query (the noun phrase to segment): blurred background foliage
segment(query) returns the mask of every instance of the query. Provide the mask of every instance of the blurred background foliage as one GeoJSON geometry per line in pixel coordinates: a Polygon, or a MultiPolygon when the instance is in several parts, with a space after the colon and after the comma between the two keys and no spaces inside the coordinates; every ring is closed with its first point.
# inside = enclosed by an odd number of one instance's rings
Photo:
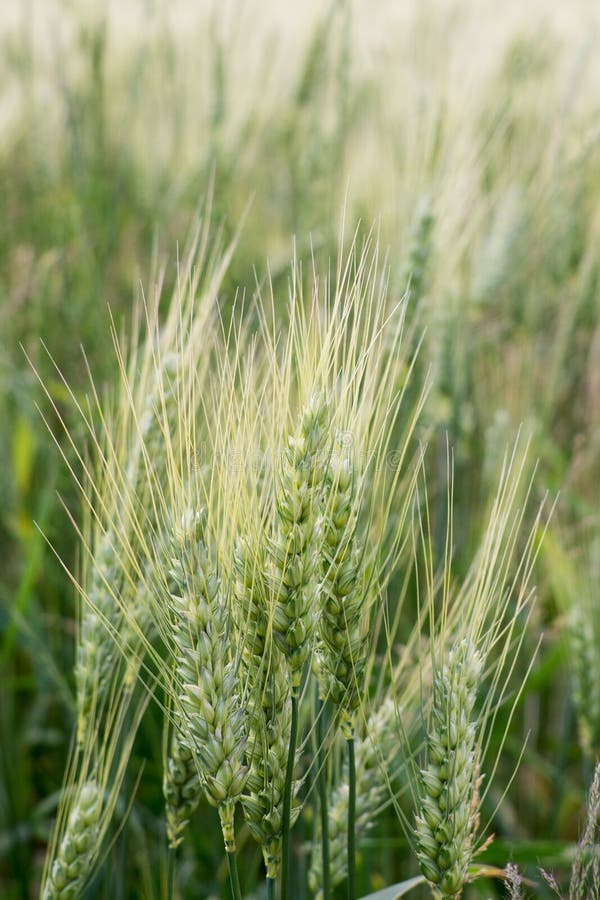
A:
{"type": "MultiPolygon", "coordinates": [[[[465,572],[481,531],[501,456],[519,428],[532,435],[536,496],[561,494],[537,565],[538,601],[529,628],[522,674],[543,633],[542,644],[513,723],[489,805],[497,838],[484,858],[499,865],[513,859],[535,878],[537,864],[565,876],[581,822],[585,793],[600,742],[600,525],[600,15],[595,3],[413,2],[330,0],[323,4],[149,2],[103,3],[4,0],[0,14],[0,765],[0,893],[9,899],[35,896],[73,726],[72,676],[75,594],[61,564],[77,566],[77,544],[62,504],[78,516],[76,494],[50,432],[60,441],[59,415],[78,436],[82,428],[59,372],[83,402],[88,385],[88,364],[98,385],[109,381],[114,368],[109,312],[125,324],[140,290],[150,291],[164,264],[167,288],[175,282],[177,253],[207,195],[215,230],[230,238],[246,215],[222,294],[226,310],[239,290],[250,293],[270,275],[277,303],[285,307],[292,240],[308,279],[312,261],[323,271],[356,229],[376,228],[390,269],[390,296],[399,296],[410,286],[411,340],[425,334],[415,375],[414,394],[431,370],[434,385],[424,413],[431,509],[445,510],[447,435],[455,457],[455,572],[465,572]],[[27,356],[49,386],[57,410],[48,408],[27,356]],[[509,782],[522,754],[519,770],[500,806],[501,785],[509,782]]],[[[147,891],[162,861],[160,720],[148,715],[134,751],[146,770],[133,810],[88,896],[138,897],[147,891]]],[[[364,891],[409,874],[408,851],[391,811],[363,847],[359,874],[364,891]]],[[[189,898],[225,891],[217,831],[198,827],[189,841],[181,876],[189,898]]],[[[487,882],[473,896],[503,896],[503,887],[487,882]]],[[[247,893],[253,887],[253,872],[245,871],[247,893]]]]}

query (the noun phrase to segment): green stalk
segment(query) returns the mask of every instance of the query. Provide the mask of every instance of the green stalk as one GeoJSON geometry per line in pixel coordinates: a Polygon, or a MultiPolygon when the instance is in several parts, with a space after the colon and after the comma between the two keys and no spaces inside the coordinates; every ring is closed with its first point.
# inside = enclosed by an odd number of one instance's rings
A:
{"type": "Polygon", "coordinates": [[[284,792],[282,838],[281,899],[288,900],[289,894],[290,870],[290,829],[293,782],[298,726],[298,695],[294,692],[291,699],[291,721],[290,738],[286,770],[286,776],[284,792]]]}
{"type": "Polygon", "coordinates": [[[324,745],[325,736],[324,717],[325,704],[317,695],[317,751],[318,787],[321,827],[322,873],[322,894],[323,900],[329,900],[330,892],[330,862],[329,839],[329,824],[327,794],[326,763],[326,755],[324,745]]]}
{"type": "Polygon", "coordinates": [[[356,893],[355,882],[356,859],[355,844],[355,825],[356,803],[356,778],[355,745],[354,738],[347,739],[348,755],[348,782],[349,786],[348,807],[347,836],[347,857],[348,877],[347,896],[348,900],[355,900],[356,893]]]}
{"type": "Polygon", "coordinates": [[[242,900],[238,869],[237,864],[237,854],[235,852],[226,852],[230,880],[233,900],[242,900]]]}
{"type": "Polygon", "coordinates": [[[266,877],[266,892],[267,900],[275,900],[276,894],[276,880],[272,878],[266,877]]]}
{"type": "Polygon", "coordinates": [[[176,850],[175,848],[169,847],[167,851],[167,881],[166,885],[167,893],[167,900],[174,900],[175,892],[176,850]]]}

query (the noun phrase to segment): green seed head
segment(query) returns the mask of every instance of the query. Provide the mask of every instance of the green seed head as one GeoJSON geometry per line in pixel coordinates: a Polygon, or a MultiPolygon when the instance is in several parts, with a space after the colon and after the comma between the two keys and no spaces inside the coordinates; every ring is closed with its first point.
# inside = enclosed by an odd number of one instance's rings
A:
{"type": "Polygon", "coordinates": [[[447,663],[434,673],[433,702],[430,730],[427,739],[429,764],[421,771],[421,794],[420,811],[415,820],[415,832],[418,856],[423,874],[433,884],[437,885],[443,897],[453,898],[459,895],[467,876],[468,867],[472,856],[476,813],[473,800],[477,775],[475,742],[476,730],[472,720],[482,661],[478,653],[467,641],[463,641],[450,652],[447,663]]]}
{"type": "Polygon", "coordinates": [[[356,475],[350,459],[345,454],[343,445],[339,439],[327,467],[323,517],[322,578],[320,593],[319,645],[320,689],[322,698],[328,697],[337,708],[342,731],[347,739],[354,735],[356,712],[360,703],[366,655],[364,638],[368,624],[368,604],[362,576],[360,546],[357,533],[357,517],[355,507],[356,475]]]}
{"type": "Polygon", "coordinates": [[[80,896],[86,881],[90,874],[93,862],[99,850],[100,830],[103,801],[103,793],[95,781],[88,781],[82,788],[67,822],[67,826],[42,893],[43,900],[62,900],[66,897],[80,896]]]}
{"type": "Polygon", "coordinates": [[[171,847],[177,847],[183,839],[185,829],[191,816],[200,802],[202,789],[197,766],[191,751],[179,735],[174,734],[170,753],[163,778],[163,791],[166,803],[167,836],[171,847]]]}
{"type": "Polygon", "coordinates": [[[277,647],[271,646],[269,653],[271,663],[267,670],[264,666],[256,672],[257,680],[249,705],[249,730],[248,751],[249,771],[242,803],[249,830],[262,849],[269,878],[276,878],[280,870],[283,814],[283,803],[291,714],[290,683],[284,659],[277,647]]]}
{"type": "Polygon", "coordinates": [[[316,599],[318,587],[318,522],[325,465],[323,458],[326,454],[329,406],[318,394],[314,394],[301,413],[297,434],[288,436],[288,443],[283,458],[277,502],[277,520],[274,533],[269,542],[269,554],[270,564],[268,582],[271,594],[275,599],[275,610],[273,620],[274,638],[290,665],[293,692],[297,692],[300,687],[303,667],[311,652],[317,618],[316,599]]]}
{"type": "MultiPolygon", "coordinates": [[[[241,796],[247,771],[244,761],[246,744],[246,720],[237,662],[230,656],[227,640],[229,622],[227,605],[221,591],[221,582],[207,543],[207,517],[204,511],[187,510],[174,530],[172,544],[172,574],[175,590],[170,598],[173,621],[172,637],[175,654],[175,679],[178,690],[177,732],[164,780],[164,791],[167,804],[167,829],[172,846],[180,842],[185,825],[198,802],[196,787],[202,787],[209,802],[218,808],[223,823],[241,796]],[[198,783],[193,776],[194,766],[198,774],[198,783]]],[[[230,829],[224,837],[226,847],[231,851],[233,838],[230,829]]]]}
{"type": "Polygon", "coordinates": [[[573,688],[573,697],[577,713],[581,745],[585,753],[592,758],[600,744],[600,663],[597,649],[598,645],[593,625],[593,618],[590,611],[584,607],[574,606],[571,615],[569,633],[571,649],[571,657],[573,688]]]}

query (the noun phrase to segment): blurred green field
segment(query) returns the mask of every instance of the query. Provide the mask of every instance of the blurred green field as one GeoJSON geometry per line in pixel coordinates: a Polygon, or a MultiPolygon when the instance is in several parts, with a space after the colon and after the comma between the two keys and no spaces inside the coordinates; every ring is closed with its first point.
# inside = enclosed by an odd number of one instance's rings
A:
{"type": "MultiPolygon", "coordinates": [[[[566,883],[600,740],[600,15],[597,3],[456,1],[394,3],[341,0],[305,4],[141,0],[120,11],[118,4],[5,0],[0,16],[0,737],[0,895],[10,900],[37,896],[45,850],[54,818],[74,724],[73,664],[76,594],[52,547],[69,568],[78,565],[77,541],[63,506],[79,517],[78,494],[41,415],[61,442],[57,410],[84,445],[83,428],[58,371],[84,403],[88,364],[98,385],[114,377],[109,308],[119,327],[127,323],[136,297],[151,290],[163,265],[167,288],[175,283],[178,254],[208,196],[215,236],[231,239],[243,219],[238,246],[222,290],[223,309],[271,275],[276,302],[284,306],[293,245],[308,277],[311,264],[323,272],[356,231],[375,229],[390,269],[390,295],[399,297],[410,288],[409,315],[415,341],[423,334],[414,390],[431,374],[433,385],[422,418],[434,534],[445,510],[447,437],[455,458],[455,572],[464,574],[481,533],[499,461],[520,428],[532,441],[534,502],[547,494],[557,504],[536,565],[537,596],[515,685],[542,641],[517,710],[487,804],[496,838],[482,859],[499,866],[513,859],[536,884],[531,896],[552,896],[536,869],[541,865],[566,883]],[[36,365],[56,405],[52,411],[26,357],[36,365]]],[[[151,712],[143,721],[133,755],[146,768],[130,814],[86,898],[158,896],[155,877],[162,863],[161,723],[151,712]]],[[[389,809],[362,847],[359,874],[363,893],[414,873],[399,822],[389,809]]],[[[185,897],[228,896],[218,837],[199,826],[188,843],[184,864],[185,897]]],[[[469,888],[472,897],[505,897],[505,886],[491,881],[469,888]]]]}

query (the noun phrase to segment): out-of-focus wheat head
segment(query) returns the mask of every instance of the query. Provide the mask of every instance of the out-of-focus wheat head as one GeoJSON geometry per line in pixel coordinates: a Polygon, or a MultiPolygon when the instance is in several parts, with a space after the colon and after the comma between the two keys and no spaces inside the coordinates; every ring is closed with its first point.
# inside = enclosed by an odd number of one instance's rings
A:
{"type": "Polygon", "coordinates": [[[600,607],[598,603],[598,591],[600,583],[600,538],[597,523],[587,523],[583,529],[577,528],[574,534],[561,533],[557,527],[550,529],[542,551],[542,559],[549,583],[566,625],[561,633],[569,649],[568,657],[571,670],[571,688],[578,724],[581,749],[589,760],[595,759],[600,747],[600,607]]]}
{"type": "Polygon", "coordinates": [[[588,794],[586,814],[584,826],[572,865],[569,889],[569,900],[583,900],[587,898],[594,900],[600,896],[600,862],[597,851],[600,809],[600,763],[596,763],[592,780],[588,794]]]}

